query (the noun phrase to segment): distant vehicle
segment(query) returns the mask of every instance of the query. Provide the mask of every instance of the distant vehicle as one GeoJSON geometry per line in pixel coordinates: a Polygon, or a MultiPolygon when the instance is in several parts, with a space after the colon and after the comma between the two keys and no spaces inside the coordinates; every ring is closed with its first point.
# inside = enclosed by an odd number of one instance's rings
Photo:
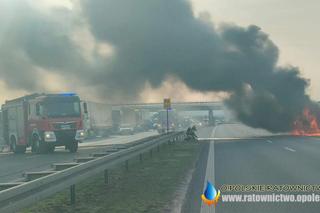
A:
{"type": "Polygon", "coordinates": [[[134,127],[126,126],[122,126],[121,128],[120,126],[119,133],[119,134],[124,135],[133,135],[135,131],[134,132],[134,127]]]}
{"type": "Polygon", "coordinates": [[[174,131],[177,125],[178,121],[177,112],[173,109],[168,111],[168,116],[166,110],[162,110],[158,113],[158,117],[159,123],[161,127],[162,131],[167,131],[167,128],[169,128],[169,131],[174,131]]]}
{"type": "Polygon", "coordinates": [[[113,127],[112,110],[111,105],[110,105],[103,103],[98,103],[90,101],[82,101],[84,128],[86,132],[88,137],[95,136],[103,136],[110,135],[113,131],[113,127]]]}
{"type": "MultiPolygon", "coordinates": [[[[152,128],[152,122],[148,120],[148,111],[141,110],[125,109],[121,109],[113,108],[112,105],[104,103],[99,103],[88,101],[83,100],[81,106],[83,110],[83,114],[84,128],[87,133],[88,137],[95,136],[105,136],[113,134],[124,134],[122,129],[129,127],[135,132],[140,132],[145,131],[152,128]]],[[[127,130],[124,132],[128,132],[127,130]]]]}
{"type": "Polygon", "coordinates": [[[217,120],[219,119],[215,120],[215,125],[219,125],[224,123],[223,122],[222,120],[217,120]]]}
{"type": "Polygon", "coordinates": [[[118,134],[122,134],[124,128],[131,128],[134,133],[146,131],[152,128],[152,121],[149,120],[149,113],[147,110],[129,109],[113,109],[112,112],[112,118],[114,130],[118,130],[118,134]]]}
{"type": "Polygon", "coordinates": [[[76,152],[78,148],[78,142],[85,138],[85,134],[83,127],[80,104],[80,99],[75,93],[64,93],[62,94],[34,94],[21,97],[13,100],[7,101],[2,106],[3,136],[6,143],[14,153],[25,153],[27,147],[31,146],[32,152],[37,153],[53,152],[56,146],[64,146],[71,152],[76,152]]]}
{"type": "Polygon", "coordinates": [[[153,120],[147,119],[146,119],[142,121],[141,124],[136,125],[135,130],[135,132],[139,132],[148,131],[155,128],[154,127],[153,125],[155,124],[151,121],[153,120]]]}
{"type": "Polygon", "coordinates": [[[135,133],[140,132],[146,131],[147,130],[145,126],[141,125],[137,125],[133,128],[135,133]]]}

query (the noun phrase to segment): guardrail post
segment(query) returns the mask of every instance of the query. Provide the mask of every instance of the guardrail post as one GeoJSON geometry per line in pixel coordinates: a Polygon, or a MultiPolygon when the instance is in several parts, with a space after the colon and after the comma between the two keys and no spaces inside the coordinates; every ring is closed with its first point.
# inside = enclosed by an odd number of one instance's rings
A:
{"type": "Polygon", "coordinates": [[[104,170],[104,183],[106,184],[110,183],[109,182],[108,170],[106,170],[108,169],[104,170]]]}
{"type": "Polygon", "coordinates": [[[70,201],[71,205],[74,205],[76,200],[76,196],[75,185],[74,184],[70,186],[70,201]]]}
{"type": "Polygon", "coordinates": [[[169,146],[175,137],[177,138],[178,134],[171,133],[168,135],[162,135],[156,138],[150,137],[152,139],[150,143],[144,143],[150,139],[137,142],[129,146],[116,147],[119,151],[109,155],[105,155],[96,158],[93,157],[77,158],[76,161],[80,165],[73,163],[71,165],[77,165],[63,172],[59,172],[51,171],[53,172],[44,171],[48,176],[28,183],[24,182],[15,187],[0,192],[0,212],[7,212],[8,208],[12,212],[17,212],[22,208],[37,201],[38,199],[42,199],[52,195],[57,192],[69,188],[70,192],[70,201],[68,202],[73,207],[79,203],[76,199],[76,184],[86,179],[97,172],[104,173],[105,182],[109,184],[113,181],[108,177],[111,176],[112,172],[111,168],[116,164],[121,164],[125,163],[128,171],[129,167],[129,159],[136,158],[138,154],[142,163],[143,157],[144,154],[146,158],[149,151],[152,158],[153,150],[159,149],[162,145],[164,150],[170,148],[170,146],[166,148],[168,142],[169,146]],[[27,195],[29,196],[20,196],[23,194],[27,195]],[[110,176],[108,173],[110,170],[110,176]]]}
{"type": "Polygon", "coordinates": [[[127,159],[125,162],[125,166],[127,171],[129,170],[129,161],[127,159]]]}

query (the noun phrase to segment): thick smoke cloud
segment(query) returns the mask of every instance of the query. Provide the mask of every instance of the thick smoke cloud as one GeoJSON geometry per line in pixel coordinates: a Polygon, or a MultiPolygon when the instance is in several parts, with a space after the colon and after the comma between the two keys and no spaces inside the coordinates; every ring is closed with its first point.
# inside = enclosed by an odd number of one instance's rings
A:
{"type": "Polygon", "coordinates": [[[153,87],[158,87],[169,75],[180,79],[189,87],[198,91],[223,91],[230,92],[231,96],[227,103],[236,113],[242,122],[255,127],[260,127],[277,132],[290,130],[295,119],[305,106],[312,104],[305,92],[309,82],[300,77],[298,68],[277,66],[279,51],[277,47],[263,31],[258,26],[240,27],[232,24],[216,27],[207,15],[202,15],[198,18],[194,16],[190,3],[185,0],[137,0],[133,1],[121,0],[80,0],[81,15],[76,15],[70,10],[57,10],[48,15],[40,13],[25,3],[20,5],[18,11],[22,12],[19,17],[10,22],[11,27],[5,32],[6,40],[0,44],[0,75],[12,88],[20,88],[32,91],[41,89],[35,68],[39,67],[70,77],[79,79],[85,85],[90,85],[102,94],[107,94],[127,99],[134,99],[144,87],[145,83],[149,82],[153,87]],[[98,42],[105,42],[112,45],[114,51],[112,56],[107,59],[96,55],[93,61],[86,61],[76,45],[72,40],[70,35],[77,25],[83,25],[83,19],[87,22],[94,37],[98,42]]]}
{"type": "Polygon", "coordinates": [[[84,3],[93,34],[100,40],[112,43],[116,48],[116,55],[109,68],[109,72],[104,72],[101,81],[105,81],[120,91],[124,84],[128,88],[127,92],[137,93],[145,81],[149,81],[154,86],[158,86],[167,75],[173,75],[181,79],[191,88],[201,91],[227,91],[233,94],[227,102],[243,122],[254,127],[262,127],[272,131],[288,131],[296,117],[309,102],[309,98],[304,92],[309,83],[299,76],[299,69],[292,67],[277,67],[279,50],[266,34],[261,31],[258,26],[250,26],[246,28],[230,25],[226,25],[217,29],[208,19],[195,18],[189,3],[183,0],[143,0],[133,1],[119,0],[115,1],[109,0],[91,0],[84,3]]]}
{"type": "Polygon", "coordinates": [[[51,14],[42,12],[31,6],[29,1],[6,1],[0,0],[0,4],[2,8],[7,14],[0,21],[0,25],[2,29],[0,33],[0,75],[10,88],[17,89],[21,89],[29,91],[41,91],[44,89],[43,84],[45,84],[38,71],[41,68],[63,75],[67,78],[84,75],[84,71],[88,65],[84,63],[82,57],[78,51],[70,36],[72,28],[72,15],[70,11],[63,9],[54,9],[51,14]]]}

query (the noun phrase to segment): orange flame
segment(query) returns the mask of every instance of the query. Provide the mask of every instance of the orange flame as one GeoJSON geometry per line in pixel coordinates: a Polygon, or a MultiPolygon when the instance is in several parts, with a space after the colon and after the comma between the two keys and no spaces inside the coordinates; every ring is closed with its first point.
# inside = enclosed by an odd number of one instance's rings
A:
{"type": "Polygon", "coordinates": [[[320,136],[320,130],[317,117],[307,108],[305,108],[301,116],[299,116],[297,120],[294,122],[293,127],[294,125],[294,130],[292,131],[292,135],[299,136],[320,136]]]}

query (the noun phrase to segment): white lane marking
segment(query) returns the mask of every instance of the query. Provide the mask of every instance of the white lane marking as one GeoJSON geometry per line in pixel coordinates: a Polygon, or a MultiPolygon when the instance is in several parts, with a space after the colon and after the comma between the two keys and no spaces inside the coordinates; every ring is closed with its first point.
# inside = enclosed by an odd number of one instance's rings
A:
{"type": "Polygon", "coordinates": [[[274,143],[270,140],[266,140],[266,141],[271,144],[274,143]]]}
{"type": "MultiPolygon", "coordinates": [[[[209,181],[213,184],[215,184],[214,164],[214,140],[213,140],[209,142],[209,150],[207,163],[206,174],[205,173],[204,187],[208,186],[207,185],[207,181],[209,181]]],[[[215,208],[207,205],[202,202],[200,212],[203,213],[215,213],[215,208]]],[[[216,128],[218,127],[214,127],[212,134],[213,139],[214,137],[216,132],[216,128]]]]}
{"type": "Polygon", "coordinates": [[[293,149],[288,147],[284,147],[285,150],[292,152],[296,152],[297,151],[293,149]]]}
{"type": "Polygon", "coordinates": [[[199,138],[197,139],[201,141],[202,140],[228,140],[226,141],[233,140],[265,140],[264,138],[252,137],[246,138],[248,137],[232,137],[228,138],[224,137],[226,138],[214,137],[210,137],[212,138],[199,138]]]}

